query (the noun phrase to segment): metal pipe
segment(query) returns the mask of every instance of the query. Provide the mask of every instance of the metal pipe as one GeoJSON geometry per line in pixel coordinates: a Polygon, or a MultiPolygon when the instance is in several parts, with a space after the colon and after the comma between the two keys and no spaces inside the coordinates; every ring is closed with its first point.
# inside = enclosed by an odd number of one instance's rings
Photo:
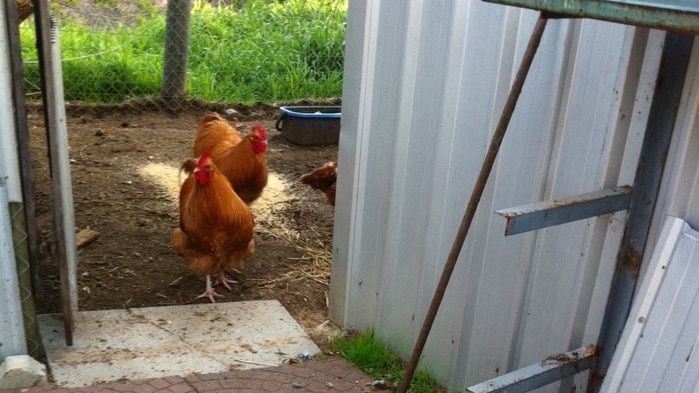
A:
{"type": "Polygon", "coordinates": [[[540,14],[533,31],[499,120],[483,163],[461,223],[444,267],[443,271],[421,329],[411,357],[406,367],[406,373],[396,392],[403,393],[407,392],[416,369],[425,344],[439,308],[460,253],[491,172],[502,142],[515,109],[520,94],[543,35],[547,21],[544,15],[540,14]]]}

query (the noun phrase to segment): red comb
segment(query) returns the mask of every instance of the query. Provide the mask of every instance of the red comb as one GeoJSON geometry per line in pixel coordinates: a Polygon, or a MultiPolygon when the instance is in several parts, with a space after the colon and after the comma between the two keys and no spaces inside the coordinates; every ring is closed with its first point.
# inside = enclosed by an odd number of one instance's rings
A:
{"type": "Polygon", "coordinates": [[[207,160],[211,157],[212,153],[211,151],[205,151],[200,157],[197,164],[197,167],[201,168],[207,160]]]}
{"type": "Polygon", "coordinates": [[[267,139],[267,136],[265,130],[259,125],[254,125],[252,128],[253,131],[257,132],[262,139],[267,139]]]}

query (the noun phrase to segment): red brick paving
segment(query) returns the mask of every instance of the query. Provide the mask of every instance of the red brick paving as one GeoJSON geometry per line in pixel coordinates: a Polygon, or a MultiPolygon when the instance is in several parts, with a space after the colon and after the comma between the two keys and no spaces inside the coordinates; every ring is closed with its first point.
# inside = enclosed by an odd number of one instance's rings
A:
{"type": "Polygon", "coordinates": [[[328,392],[358,393],[375,391],[371,385],[373,378],[358,369],[342,358],[331,358],[324,360],[311,360],[296,364],[292,364],[269,368],[246,370],[238,370],[215,374],[195,375],[183,377],[171,377],[132,381],[125,381],[80,388],[62,388],[52,384],[24,389],[0,390],[0,393],[123,393],[127,392],[140,393],[250,393],[269,392],[273,393],[328,392]]]}

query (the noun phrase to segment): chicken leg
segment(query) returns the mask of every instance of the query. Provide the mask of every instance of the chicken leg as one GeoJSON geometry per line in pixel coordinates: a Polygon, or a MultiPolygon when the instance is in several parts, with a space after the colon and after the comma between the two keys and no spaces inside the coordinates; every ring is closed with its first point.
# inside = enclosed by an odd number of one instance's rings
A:
{"type": "Polygon", "coordinates": [[[211,277],[210,275],[206,275],[206,290],[200,295],[196,298],[198,299],[203,297],[207,297],[213,303],[215,303],[214,297],[223,297],[223,296],[219,294],[213,289],[211,281],[211,277]]]}

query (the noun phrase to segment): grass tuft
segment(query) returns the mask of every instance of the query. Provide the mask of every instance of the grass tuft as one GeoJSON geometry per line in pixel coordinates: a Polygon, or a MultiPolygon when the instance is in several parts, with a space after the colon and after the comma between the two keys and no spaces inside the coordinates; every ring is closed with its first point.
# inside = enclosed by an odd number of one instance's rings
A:
{"type": "MultiPolygon", "coordinates": [[[[400,358],[395,354],[384,344],[377,340],[373,332],[369,332],[361,334],[338,338],[331,342],[331,347],[344,358],[368,374],[377,379],[383,379],[396,388],[405,375],[404,365],[400,358]]],[[[421,370],[416,372],[412,380],[409,392],[416,393],[446,392],[427,371],[421,370]]]]}

